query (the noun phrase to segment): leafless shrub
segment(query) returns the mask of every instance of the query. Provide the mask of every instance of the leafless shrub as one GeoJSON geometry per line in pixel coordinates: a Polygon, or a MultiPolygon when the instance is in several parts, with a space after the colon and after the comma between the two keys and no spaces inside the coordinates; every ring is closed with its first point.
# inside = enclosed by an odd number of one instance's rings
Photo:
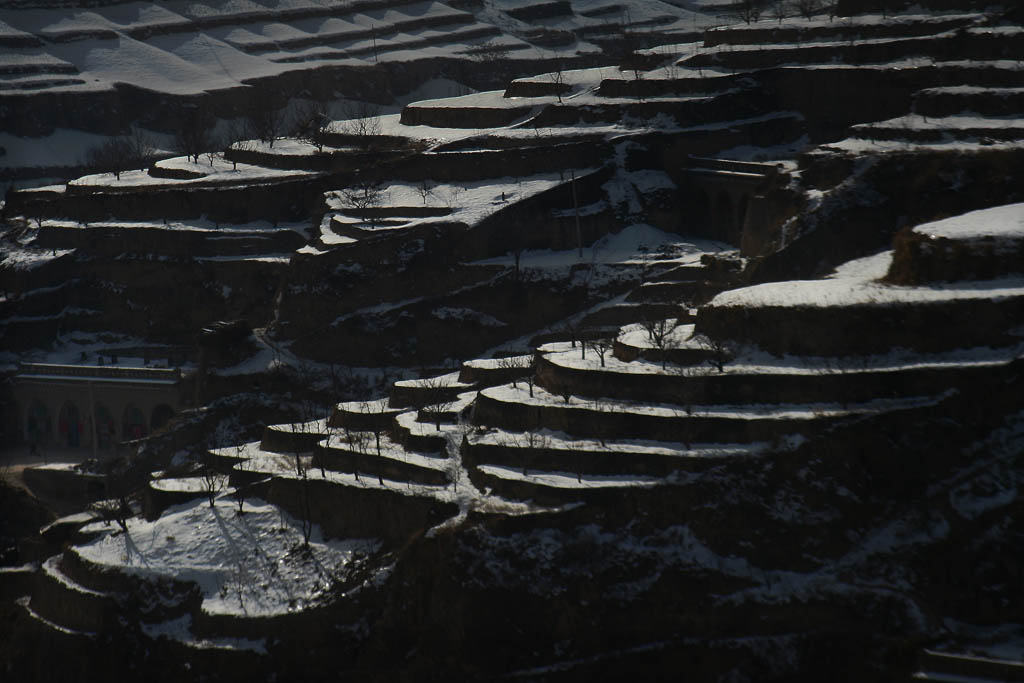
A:
{"type": "Polygon", "coordinates": [[[381,110],[379,106],[365,102],[348,102],[342,109],[342,119],[337,126],[341,132],[357,139],[356,145],[368,149],[374,145],[374,138],[380,135],[382,126],[381,119],[381,110]]]}

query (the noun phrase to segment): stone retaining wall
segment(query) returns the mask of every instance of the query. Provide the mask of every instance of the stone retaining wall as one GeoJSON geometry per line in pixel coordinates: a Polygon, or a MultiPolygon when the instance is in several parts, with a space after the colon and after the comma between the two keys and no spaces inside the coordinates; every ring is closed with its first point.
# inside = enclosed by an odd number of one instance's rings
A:
{"type": "Polygon", "coordinates": [[[36,244],[42,248],[61,249],[75,248],[85,250],[90,257],[115,257],[125,254],[137,254],[191,258],[207,256],[254,255],[289,253],[302,246],[306,242],[299,233],[289,230],[238,232],[228,232],[166,229],[158,226],[128,228],[109,225],[95,225],[87,227],[71,227],[45,224],[39,231],[36,244]]]}
{"type": "Polygon", "coordinates": [[[577,436],[620,439],[637,438],[670,441],[678,443],[748,443],[756,441],[771,441],[779,437],[794,434],[810,435],[841,419],[837,416],[810,416],[804,418],[747,419],[703,416],[697,412],[687,415],[682,404],[674,414],[654,415],[620,412],[608,409],[601,410],[579,405],[548,404],[540,406],[494,400],[481,392],[474,405],[473,424],[494,426],[514,431],[549,429],[577,436]]]}
{"type": "Polygon", "coordinates": [[[924,90],[916,95],[914,102],[914,112],[926,117],[941,117],[957,115],[969,112],[985,116],[1002,117],[1017,117],[1024,108],[1024,91],[1020,90],[1003,92],[995,91],[966,93],[944,90],[924,90]]]}
{"type": "Polygon", "coordinates": [[[330,470],[357,474],[371,481],[378,481],[378,476],[392,480],[413,482],[422,484],[443,486],[449,484],[449,478],[443,470],[421,467],[413,463],[376,455],[374,442],[371,440],[367,445],[368,452],[357,452],[340,448],[324,448],[318,445],[313,455],[313,468],[323,467],[330,470]]]}
{"type": "Polygon", "coordinates": [[[473,129],[495,128],[507,126],[524,117],[532,111],[532,105],[513,107],[455,107],[421,106],[411,104],[402,109],[400,121],[402,125],[411,126],[422,125],[440,128],[473,129]]]}
{"type": "Polygon", "coordinates": [[[508,479],[488,474],[474,468],[470,470],[470,479],[479,490],[489,489],[494,493],[503,497],[518,500],[532,500],[536,505],[559,506],[576,502],[584,502],[592,505],[613,507],[618,504],[622,494],[622,488],[559,488],[529,481],[508,479]]]}
{"type": "Polygon", "coordinates": [[[264,486],[263,498],[297,517],[302,517],[301,503],[304,494],[302,487],[308,486],[313,521],[321,526],[325,538],[355,538],[380,539],[390,544],[399,544],[456,514],[458,510],[456,504],[399,493],[376,487],[375,482],[366,488],[345,486],[311,478],[306,483],[293,479],[274,478],[264,486]]]}
{"type": "Polygon", "coordinates": [[[586,475],[621,475],[626,474],[664,476],[676,470],[701,471],[718,463],[718,459],[664,455],[649,453],[618,452],[613,450],[601,451],[569,450],[545,448],[541,439],[539,447],[533,449],[518,443],[504,445],[489,443],[465,443],[462,448],[463,462],[468,469],[483,464],[500,465],[530,472],[545,471],[556,471],[574,474],[579,473],[586,475]]]}
{"type": "Polygon", "coordinates": [[[1024,318],[1024,295],[1003,299],[968,299],[909,304],[886,304],[833,307],[786,306],[726,307],[709,306],[700,309],[694,332],[716,339],[753,344],[771,353],[780,354],[835,356],[873,354],[884,354],[897,347],[923,352],[939,352],[957,348],[971,348],[979,346],[1005,346],[1018,343],[1020,339],[1008,333],[1024,318]]]}
{"type": "MultiPolygon", "coordinates": [[[[912,368],[901,370],[863,370],[844,372],[836,367],[811,374],[720,374],[708,364],[679,368],[673,373],[655,375],[565,368],[542,358],[538,365],[538,383],[546,388],[568,388],[573,395],[633,400],[662,401],[682,406],[722,405],[772,403],[855,403],[874,399],[936,395],[955,385],[991,380],[1000,370],[986,367],[912,368]]],[[[853,359],[845,358],[841,361],[847,363],[853,359]]]]}
{"type": "Polygon", "coordinates": [[[326,434],[316,431],[305,432],[274,428],[274,426],[267,426],[264,430],[260,447],[264,450],[277,453],[299,453],[311,452],[319,441],[326,438],[326,434]]]}
{"type": "Polygon", "coordinates": [[[951,282],[967,280],[991,280],[1024,271],[1024,239],[998,239],[991,237],[968,240],[959,240],[932,236],[908,229],[898,232],[893,242],[894,255],[885,281],[901,285],[921,285],[938,282],[951,282]]]}
{"type": "Polygon", "coordinates": [[[4,215],[20,215],[49,218],[67,218],[83,222],[96,222],[115,219],[122,221],[165,219],[176,220],[196,219],[204,215],[212,220],[230,223],[245,223],[259,220],[292,221],[307,217],[322,198],[323,187],[317,179],[303,178],[270,183],[256,181],[245,184],[235,184],[219,187],[146,187],[131,191],[98,191],[57,193],[18,191],[8,192],[4,215]]]}

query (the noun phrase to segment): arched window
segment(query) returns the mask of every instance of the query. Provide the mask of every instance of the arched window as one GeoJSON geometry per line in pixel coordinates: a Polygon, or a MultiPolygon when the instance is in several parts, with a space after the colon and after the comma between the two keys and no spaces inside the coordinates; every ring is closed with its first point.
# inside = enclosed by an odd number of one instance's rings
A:
{"type": "Polygon", "coordinates": [[[58,420],[58,431],[60,443],[70,448],[77,448],[84,445],[87,445],[83,438],[84,426],[81,414],[76,404],[70,400],[63,403],[58,420]]]}
{"type": "Polygon", "coordinates": [[[30,404],[27,417],[26,431],[26,435],[29,442],[35,444],[47,443],[52,432],[51,418],[46,404],[36,398],[30,404]]]}
{"type": "Polygon", "coordinates": [[[100,449],[111,449],[116,439],[116,424],[110,411],[103,403],[96,403],[94,420],[97,440],[97,444],[100,449]]]}
{"type": "Polygon", "coordinates": [[[129,404],[125,407],[122,419],[122,438],[126,440],[135,440],[146,436],[146,420],[144,414],[138,407],[133,404],[129,404]]]}

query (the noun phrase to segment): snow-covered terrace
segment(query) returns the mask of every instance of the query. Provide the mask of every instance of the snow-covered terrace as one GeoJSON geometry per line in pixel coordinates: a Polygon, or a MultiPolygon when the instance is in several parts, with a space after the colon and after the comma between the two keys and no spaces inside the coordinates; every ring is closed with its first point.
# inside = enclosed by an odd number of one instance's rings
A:
{"type": "MultiPolygon", "coordinates": [[[[608,439],[602,440],[573,436],[566,433],[545,429],[536,430],[538,447],[548,450],[570,453],[582,452],[593,453],[612,453],[630,455],[658,455],[683,458],[722,458],[755,455],[764,451],[769,444],[763,443],[731,444],[686,444],[679,442],[656,441],[640,439],[608,439]]],[[[511,447],[526,447],[529,441],[523,433],[492,427],[472,431],[467,432],[467,438],[472,445],[493,445],[511,447]]]]}
{"type": "Polygon", "coordinates": [[[892,252],[888,251],[849,262],[839,267],[831,277],[822,280],[790,281],[769,283],[727,291],[719,294],[706,305],[710,307],[837,307],[861,305],[882,306],[960,300],[988,300],[1024,296],[1024,276],[1007,277],[988,281],[968,281],[932,284],[928,286],[901,286],[884,284],[878,280],[885,276],[892,261],[892,252]]]}
{"type": "Polygon", "coordinates": [[[316,172],[304,170],[289,170],[277,169],[240,163],[235,168],[232,163],[218,156],[211,162],[196,164],[190,162],[184,157],[180,157],[160,163],[166,167],[204,173],[204,177],[175,179],[151,176],[146,170],[133,170],[121,172],[119,179],[112,173],[106,173],[87,175],[68,182],[69,187],[93,190],[104,189],[118,189],[152,187],[176,187],[199,188],[304,178],[316,176],[316,172]]]}
{"type": "Polygon", "coordinates": [[[530,406],[557,410],[572,409],[584,409],[595,414],[649,416],[664,418],[716,418],[748,421],[761,420],[812,420],[824,417],[838,417],[877,413],[930,404],[936,400],[931,397],[918,397],[891,399],[880,399],[844,406],[837,402],[827,403],[775,403],[732,405],[709,405],[689,406],[689,413],[682,405],[617,399],[597,399],[570,395],[567,400],[538,386],[532,387],[532,396],[524,382],[517,387],[510,384],[482,389],[479,394],[498,403],[530,406]]]}

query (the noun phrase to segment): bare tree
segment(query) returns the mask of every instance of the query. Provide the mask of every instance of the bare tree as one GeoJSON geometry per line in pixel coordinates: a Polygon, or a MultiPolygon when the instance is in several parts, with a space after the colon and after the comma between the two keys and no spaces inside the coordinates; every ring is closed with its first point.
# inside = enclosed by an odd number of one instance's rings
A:
{"type": "Polygon", "coordinates": [[[466,191],[465,187],[454,184],[452,184],[447,189],[445,200],[445,204],[450,208],[454,208],[457,206],[460,196],[466,191]]]}
{"type": "Polygon", "coordinates": [[[522,475],[528,476],[528,462],[531,456],[536,457],[538,451],[545,450],[548,446],[548,439],[545,435],[535,430],[529,430],[516,436],[510,436],[512,442],[515,447],[524,452],[522,456],[522,475]]]}
{"type": "Polygon", "coordinates": [[[533,356],[525,358],[522,356],[507,356],[498,359],[496,364],[498,368],[509,375],[514,388],[517,388],[519,380],[533,374],[534,370],[534,361],[533,356]]]}
{"type": "Polygon", "coordinates": [[[324,104],[320,102],[313,101],[298,109],[295,115],[293,126],[295,137],[316,147],[318,152],[322,152],[324,145],[324,136],[331,131],[333,123],[324,104]]]}
{"type": "Polygon", "coordinates": [[[365,174],[359,178],[349,187],[342,191],[341,200],[343,205],[360,212],[373,223],[376,219],[371,212],[383,202],[384,197],[383,184],[379,181],[365,174]]]}
{"type": "Polygon", "coordinates": [[[555,92],[558,102],[562,104],[562,94],[565,89],[564,74],[562,62],[559,60],[555,62],[555,70],[549,73],[549,78],[555,87],[555,92]]]}
{"type": "Polygon", "coordinates": [[[776,19],[780,25],[784,19],[788,17],[789,7],[787,0],[774,0],[771,9],[771,16],[776,19]]]}
{"type": "Polygon", "coordinates": [[[650,343],[658,350],[661,361],[661,365],[663,370],[667,368],[667,353],[670,342],[670,335],[675,327],[674,321],[670,321],[670,319],[651,319],[645,318],[641,323],[642,328],[647,332],[650,343]]]}
{"type": "MultiPolygon", "coordinates": [[[[232,497],[238,505],[237,515],[244,515],[244,502],[249,493],[249,483],[244,481],[238,484],[232,493],[232,497]]],[[[250,462],[248,458],[241,457],[244,452],[244,445],[240,445],[235,447],[238,456],[243,458],[234,467],[243,472],[248,470],[250,466],[250,462]]]]}
{"type": "Polygon", "coordinates": [[[711,352],[711,357],[707,362],[720,373],[724,373],[724,365],[730,361],[733,356],[732,352],[727,343],[723,340],[702,335],[699,340],[702,347],[711,352]]]}
{"type": "Polygon", "coordinates": [[[157,149],[151,136],[138,126],[133,126],[127,140],[130,150],[130,163],[132,167],[136,167],[143,169],[157,153],[157,149]]]}
{"type": "Polygon", "coordinates": [[[420,184],[416,187],[416,191],[421,197],[425,206],[428,198],[434,195],[434,188],[427,179],[423,179],[420,184]]]}
{"type": "Polygon", "coordinates": [[[614,339],[609,337],[599,337],[588,342],[588,345],[598,354],[600,361],[600,366],[605,368],[605,359],[608,352],[612,350],[614,346],[614,339]]]}
{"type": "MultiPolygon", "coordinates": [[[[247,148],[247,143],[254,137],[251,133],[246,122],[243,118],[242,120],[234,120],[228,125],[225,133],[221,140],[220,148],[225,157],[229,154],[228,150],[234,147],[241,149],[247,148]]],[[[233,170],[237,170],[237,159],[232,158],[233,170]]]]}
{"type": "Polygon", "coordinates": [[[215,504],[216,496],[223,490],[226,479],[217,466],[215,456],[210,452],[208,448],[204,448],[200,455],[200,483],[209,503],[209,507],[213,508],[215,504]]]}
{"type": "Polygon", "coordinates": [[[794,6],[800,16],[810,21],[815,15],[821,11],[821,0],[794,0],[794,6]]]}
{"type": "Polygon", "coordinates": [[[251,98],[246,116],[246,124],[250,132],[258,139],[268,144],[272,148],[275,140],[282,135],[285,125],[285,110],[276,106],[272,97],[267,93],[259,91],[251,98]]]}
{"type": "Polygon", "coordinates": [[[128,533],[127,520],[135,515],[129,501],[134,491],[132,480],[127,464],[123,458],[114,462],[107,471],[104,477],[107,498],[92,504],[91,508],[94,514],[107,525],[112,521],[116,522],[124,533],[128,533]]]}
{"type": "Polygon", "coordinates": [[[354,143],[358,146],[369,149],[376,144],[375,138],[381,134],[381,110],[379,106],[369,103],[361,102],[348,102],[342,108],[342,120],[338,125],[340,131],[344,134],[355,138],[354,143]]]}
{"type": "Polygon", "coordinates": [[[762,12],[762,8],[763,0],[742,0],[733,5],[732,16],[748,25],[759,20],[762,12]]]}
{"type": "Polygon", "coordinates": [[[86,151],[86,165],[97,172],[112,172],[116,179],[120,180],[120,174],[130,168],[134,157],[132,148],[127,138],[121,136],[110,138],[86,151]]]}
{"type": "Polygon", "coordinates": [[[189,107],[183,111],[178,121],[173,140],[173,145],[175,150],[198,163],[200,154],[212,148],[214,144],[211,134],[213,123],[213,117],[204,109],[197,107],[189,107]]]}
{"type": "Polygon", "coordinates": [[[424,390],[418,394],[417,407],[422,413],[433,415],[436,430],[440,431],[442,421],[445,413],[451,410],[457,399],[453,394],[448,384],[444,381],[443,376],[425,378],[419,381],[424,390]]]}

